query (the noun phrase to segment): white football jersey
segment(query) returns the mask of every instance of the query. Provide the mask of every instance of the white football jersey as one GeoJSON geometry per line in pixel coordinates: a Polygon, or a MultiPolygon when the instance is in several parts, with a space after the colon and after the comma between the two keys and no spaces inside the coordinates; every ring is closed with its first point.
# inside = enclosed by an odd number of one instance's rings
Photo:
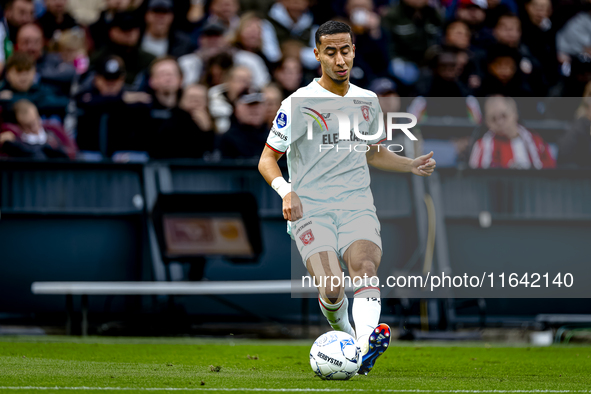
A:
{"type": "Polygon", "coordinates": [[[369,145],[378,144],[386,139],[385,129],[377,134],[381,109],[376,94],[351,84],[347,93],[343,98],[323,88],[318,82],[318,78],[305,87],[301,88],[283,101],[274,121],[266,143],[269,148],[277,152],[287,154],[288,169],[293,191],[297,193],[302,202],[305,217],[328,210],[359,210],[368,209],[375,211],[370,185],[370,177],[365,153],[369,145]],[[339,123],[335,112],[330,112],[330,108],[346,114],[350,121],[350,138],[346,140],[339,140],[339,123]],[[359,120],[359,133],[369,136],[367,140],[357,138],[353,132],[354,118],[359,120]],[[311,119],[312,133],[307,130],[311,119]]]}

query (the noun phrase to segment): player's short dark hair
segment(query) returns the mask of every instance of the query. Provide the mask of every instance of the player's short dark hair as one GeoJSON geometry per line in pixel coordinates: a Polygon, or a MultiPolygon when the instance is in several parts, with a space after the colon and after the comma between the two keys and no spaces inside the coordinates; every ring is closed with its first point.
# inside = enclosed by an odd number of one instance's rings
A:
{"type": "Polygon", "coordinates": [[[353,38],[352,30],[350,26],[343,22],[331,20],[331,21],[326,22],[319,27],[316,32],[315,37],[316,45],[319,46],[321,42],[320,41],[321,36],[338,34],[341,33],[347,33],[353,38]]]}

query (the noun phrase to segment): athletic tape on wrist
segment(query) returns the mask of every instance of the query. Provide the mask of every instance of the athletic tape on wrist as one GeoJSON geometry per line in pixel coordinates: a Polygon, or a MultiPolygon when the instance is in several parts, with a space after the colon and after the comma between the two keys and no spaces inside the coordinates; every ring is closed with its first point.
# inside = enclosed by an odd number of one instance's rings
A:
{"type": "Polygon", "coordinates": [[[291,186],[291,184],[286,181],[283,177],[277,177],[272,181],[271,186],[280,196],[283,199],[286,195],[292,191],[291,186]]]}

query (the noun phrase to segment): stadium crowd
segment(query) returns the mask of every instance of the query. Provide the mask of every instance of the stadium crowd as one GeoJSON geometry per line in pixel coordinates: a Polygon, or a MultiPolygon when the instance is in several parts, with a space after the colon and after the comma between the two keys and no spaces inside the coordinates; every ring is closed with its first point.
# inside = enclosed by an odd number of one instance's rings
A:
{"type": "Polygon", "coordinates": [[[483,125],[483,132],[475,139],[472,132],[449,141],[456,157],[464,155],[470,166],[485,168],[549,168],[558,165],[591,166],[591,38],[591,1],[585,0],[235,0],[3,0],[0,29],[1,108],[0,157],[55,158],[86,160],[144,161],[150,159],[195,158],[258,158],[281,101],[320,73],[313,51],[317,26],[329,19],[343,20],[353,27],[356,55],[350,81],[375,92],[382,100],[383,111],[409,110],[420,117],[437,112],[426,108],[428,97],[466,98],[463,116],[483,125]],[[522,112],[514,100],[500,97],[533,97],[533,112],[540,118],[546,101],[565,97],[576,98],[576,107],[559,113],[570,124],[552,145],[520,123],[518,114],[522,112]]]}

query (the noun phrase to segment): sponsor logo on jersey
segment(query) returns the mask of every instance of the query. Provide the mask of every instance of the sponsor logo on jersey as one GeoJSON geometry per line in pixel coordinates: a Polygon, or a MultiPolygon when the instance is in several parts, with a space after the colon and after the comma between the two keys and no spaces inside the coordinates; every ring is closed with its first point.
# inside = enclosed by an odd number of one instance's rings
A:
{"type": "Polygon", "coordinates": [[[299,237],[305,246],[311,244],[315,239],[311,229],[310,229],[306,231],[299,237]]]}
{"type": "Polygon", "coordinates": [[[279,138],[283,140],[283,141],[287,141],[287,136],[276,129],[274,125],[271,130],[271,132],[279,138]]]}
{"type": "Polygon", "coordinates": [[[296,235],[306,227],[312,224],[312,221],[311,220],[298,227],[296,231],[296,235]]]}
{"type": "Polygon", "coordinates": [[[372,102],[363,101],[354,99],[354,101],[353,99],[354,104],[363,104],[370,105],[371,107],[372,103],[372,102]]]}
{"type": "Polygon", "coordinates": [[[279,113],[276,118],[276,123],[277,125],[280,129],[286,126],[287,124],[288,118],[286,113],[284,112],[279,112],[279,113]]]}
{"type": "Polygon", "coordinates": [[[366,105],[365,105],[361,107],[361,110],[364,118],[366,122],[369,122],[369,107],[366,105]]]}

